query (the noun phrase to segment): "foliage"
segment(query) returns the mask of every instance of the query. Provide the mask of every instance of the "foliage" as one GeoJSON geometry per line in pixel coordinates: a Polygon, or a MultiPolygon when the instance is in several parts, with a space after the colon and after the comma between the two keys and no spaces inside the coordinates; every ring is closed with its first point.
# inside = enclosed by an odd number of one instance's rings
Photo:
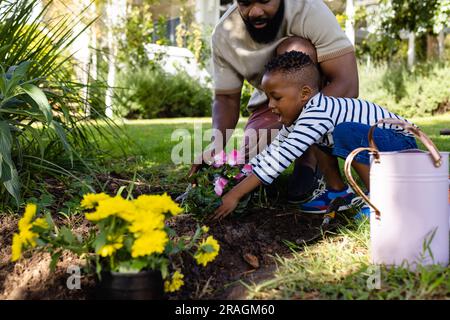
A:
{"type": "MultiPolygon", "coordinates": [[[[11,133],[9,137],[5,132],[5,143],[10,140],[12,148],[5,148],[2,153],[4,163],[12,161],[19,177],[14,178],[17,182],[22,175],[29,176],[36,170],[66,174],[66,168],[73,168],[79,162],[84,169],[90,168],[84,157],[91,154],[97,149],[97,139],[114,126],[107,120],[107,126],[101,126],[94,122],[89,126],[84,126],[82,121],[86,119],[85,108],[95,102],[91,98],[87,98],[83,92],[87,85],[74,80],[74,63],[67,51],[69,47],[79,34],[74,34],[73,29],[78,19],[67,16],[42,22],[53,1],[49,1],[34,17],[33,8],[37,6],[38,0],[21,0],[12,2],[0,0],[0,58],[2,68],[0,74],[3,85],[1,96],[2,109],[1,118],[4,124],[3,128],[11,133]]],[[[19,192],[18,187],[14,187],[14,198],[18,199],[19,192]]],[[[2,176],[3,181],[7,178],[9,170],[5,169],[2,176]]],[[[1,192],[3,200],[9,198],[2,187],[1,192]]],[[[11,193],[11,187],[7,190],[11,193]]]]}
{"type": "Polygon", "coordinates": [[[450,67],[448,63],[431,63],[416,66],[413,71],[409,71],[404,64],[399,64],[383,65],[374,67],[366,66],[360,66],[360,73],[365,76],[361,78],[360,91],[360,97],[386,107],[391,111],[406,117],[431,115],[448,105],[450,100],[450,88],[442,83],[449,83],[450,79],[450,67]]]}
{"type": "MultiPolygon", "coordinates": [[[[241,158],[236,149],[227,155],[223,151],[214,156],[214,162],[211,166],[203,167],[196,173],[190,177],[191,183],[188,187],[186,192],[178,199],[182,199],[182,206],[187,213],[191,213],[197,219],[201,221],[209,217],[221,204],[221,196],[229,191],[241,181],[246,175],[250,173],[252,169],[250,165],[240,166],[241,158]]],[[[246,207],[250,199],[250,194],[239,203],[234,213],[242,213],[246,207]]]]}
{"type": "MultiPolygon", "coordinates": [[[[366,25],[370,25],[372,30],[367,37],[357,49],[359,58],[367,54],[377,63],[382,63],[388,61],[403,61],[407,53],[407,45],[404,40],[406,32],[411,31],[418,35],[418,39],[425,39],[427,34],[436,34],[440,32],[450,17],[450,5],[448,0],[441,1],[437,0],[432,0],[422,1],[416,0],[412,1],[400,0],[384,0],[374,8],[375,11],[369,14],[361,7],[355,13],[356,27],[366,25]]],[[[424,56],[426,44],[418,44],[416,51],[419,59],[424,56]]]]}
{"type": "Polygon", "coordinates": [[[174,75],[167,73],[160,67],[154,66],[140,69],[131,73],[127,71],[119,75],[119,80],[117,96],[117,104],[119,114],[128,118],[147,118],[208,116],[211,114],[212,94],[211,90],[202,86],[199,82],[192,78],[185,71],[180,71],[174,75]]]}
{"type": "Polygon", "coordinates": [[[176,29],[176,44],[180,47],[185,47],[192,51],[199,65],[204,68],[208,65],[211,56],[210,39],[210,35],[213,31],[208,28],[204,28],[195,22],[194,9],[192,5],[188,5],[186,0],[182,0],[182,6],[180,10],[180,23],[176,29]]]}
{"type": "MultiPolygon", "coordinates": [[[[205,266],[215,259],[220,249],[219,243],[211,236],[203,238],[208,231],[207,227],[198,228],[192,237],[176,238],[176,233],[165,224],[165,220],[182,212],[180,208],[166,195],[142,195],[135,199],[125,199],[118,195],[112,197],[100,192],[100,194],[86,194],[81,202],[81,206],[86,210],[85,216],[92,224],[86,236],[76,235],[66,226],[56,226],[50,214],[46,214],[42,217],[36,218],[37,207],[33,204],[28,204],[23,217],[19,222],[19,233],[13,234],[12,255],[11,260],[16,261],[20,259],[23,250],[37,247],[52,254],[51,268],[53,269],[64,250],[68,250],[86,259],[88,269],[94,262],[98,275],[102,270],[118,272],[138,272],[142,270],[160,270],[164,278],[168,278],[170,258],[184,251],[191,252],[197,263],[205,266]]],[[[182,284],[182,275],[176,272],[172,280],[168,280],[165,286],[167,291],[176,291],[182,284]]]]}
{"type": "Polygon", "coordinates": [[[249,102],[252,94],[254,90],[253,86],[245,80],[241,91],[240,110],[241,116],[249,116],[250,114],[247,108],[249,102]]]}
{"type": "Polygon", "coordinates": [[[119,47],[118,58],[121,63],[125,65],[130,65],[136,67],[136,68],[145,66],[150,62],[144,45],[152,38],[155,31],[155,26],[153,22],[153,17],[150,11],[150,6],[154,1],[146,2],[139,5],[131,5],[124,20],[116,30],[115,30],[117,34],[121,34],[124,36],[118,37],[118,45],[119,47]]]}
{"type": "Polygon", "coordinates": [[[4,69],[0,64],[0,111],[0,180],[6,189],[15,199],[19,204],[20,194],[20,183],[17,168],[14,160],[18,160],[17,155],[23,154],[27,143],[34,143],[38,144],[41,150],[41,156],[43,157],[45,150],[45,139],[49,136],[45,133],[49,130],[58,137],[69,153],[72,151],[67,141],[65,133],[60,122],[54,120],[51,108],[45,95],[42,90],[35,85],[36,80],[25,81],[31,62],[27,61],[17,66],[10,67],[6,73],[4,69]],[[35,123],[41,124],[41,128],[37,128],[33,125],[35,123]]]}

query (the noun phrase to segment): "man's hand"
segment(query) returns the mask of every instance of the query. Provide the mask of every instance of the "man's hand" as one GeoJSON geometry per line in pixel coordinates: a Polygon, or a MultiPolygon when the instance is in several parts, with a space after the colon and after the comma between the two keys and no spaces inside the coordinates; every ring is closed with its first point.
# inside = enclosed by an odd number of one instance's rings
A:
{"type": "Polygon", "coordinates": [[[216,210],[212,220],[220,220],[222,219],[234,211],[238,204],[240,199],[233,194],[233,192],[229,192],[223,196],[222,199],[222,205],[217,209],[216,210]]]}
{"type": "Polygon", "coordinates": [[[198,172],[203,165],[211,165],[213,161],[213,158],[211,150],[206,150],[199,155],[197,157],[194,161],[188,174],[188,177],[190,177],[194,174],[198,172]]]}

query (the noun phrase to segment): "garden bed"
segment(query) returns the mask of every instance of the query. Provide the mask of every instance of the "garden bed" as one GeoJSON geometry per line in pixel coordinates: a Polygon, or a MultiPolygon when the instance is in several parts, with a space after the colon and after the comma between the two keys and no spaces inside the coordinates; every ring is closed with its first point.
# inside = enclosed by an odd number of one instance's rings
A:
{"type": "MultiPolygon", "coordinates": [[[[258,282],[271,276],[275,266],[274,255],[284,256],[289,255],[292,244],[301,245],[306,242],[310,242],[321,237],[320,225],[322,221],[321,216],[307,216],[298,214],[295,209],[281,208],[268,209],[254,208],[241,217],[234,217],[209,225],[211,234],[219,241],[221,248],[219,255],[216,260],[205,268],[199,267],[189,255],[184,257],[183,265],[179,264],[185,277],[185,284],[180,291],[169,295],[168,299],[236,299],[245,298],[245,287],[238,281],[241,280],[247,283],[258,282]]],[[[81,263],[75,256],[68,254],[64,255],[53,274],[48,271],[50,256],[44,253],[36,253],[31,258],[22,260],[15,264],[9,263],[12,233],[16,231],[18,217],[2,216],[0,220],[0,241],[2,245],[0,251],[0,299],[87,299],[91,297],[94,280],[92,276],[83,276],[81,280],[81,290],[68,290],[66,284],[68,276],[67,267],[81,263]]],[[[188,215],[183,215],[172,218],[170,225],[181,235],[188,235],[194,232],[197,222],[188,215]]],[[[74,228],[81,233],[87,227],[84,220],[76,219],[74,228]]]]}

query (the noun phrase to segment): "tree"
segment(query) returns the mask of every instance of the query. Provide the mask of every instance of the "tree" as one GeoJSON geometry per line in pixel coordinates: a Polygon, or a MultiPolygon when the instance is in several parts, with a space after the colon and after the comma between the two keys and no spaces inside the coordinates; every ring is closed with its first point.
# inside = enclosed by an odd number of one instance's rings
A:
{"type": "Polygon", "coordinates": [[[392,12],[388,19],[382,22],[382,27],[387,33],[399,38],[401,31],[406,31],[408,34],[408,66],[411,67],[415,64],[416,56],[415,58],[416,49],[415,45],[416,41],[416,35],[428,33],[432,31],[435,17],[439,4],[439,0],[384,0],[384,5],[390,7],[392,12]]]}
{"type": "Polygon", "coordinates": [[[444,55],[444,31],[445,27],[449,25],[450,15],[450,0],[441,0],[437,9],[435,13],[434,22],[434,26],[433,30],[435,34],[438,34],[438,40],[439,56],[441,60],[444,55]]]}

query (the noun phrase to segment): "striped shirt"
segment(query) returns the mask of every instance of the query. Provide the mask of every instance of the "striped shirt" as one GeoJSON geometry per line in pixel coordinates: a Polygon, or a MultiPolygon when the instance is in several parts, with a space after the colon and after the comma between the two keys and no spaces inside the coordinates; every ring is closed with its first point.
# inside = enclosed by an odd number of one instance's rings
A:
{"type": "MultiPolygon", "coordinates": [[[[281,174],[295,159],[300,157],[311,145],[316,144],[332,148],[334,144],[332,136],[334,129],[339,123],[350,122],[373,125],[379,120],[385,118],[393,118],[402,120],[408,122],[407,120],[373,103],[359,99],[329,97],[319,93],[312,97],[308,102],[298,117],[291,126],[282,128],[272,143],[263,151],[253,158],[250,162],[253,168],[253,173],[265,184],[269,184],[281,174]]],[[[407,136],[414,136],[397,125],[382,124],[378,127],[396,130],[401,133],[407,136]]]]}

